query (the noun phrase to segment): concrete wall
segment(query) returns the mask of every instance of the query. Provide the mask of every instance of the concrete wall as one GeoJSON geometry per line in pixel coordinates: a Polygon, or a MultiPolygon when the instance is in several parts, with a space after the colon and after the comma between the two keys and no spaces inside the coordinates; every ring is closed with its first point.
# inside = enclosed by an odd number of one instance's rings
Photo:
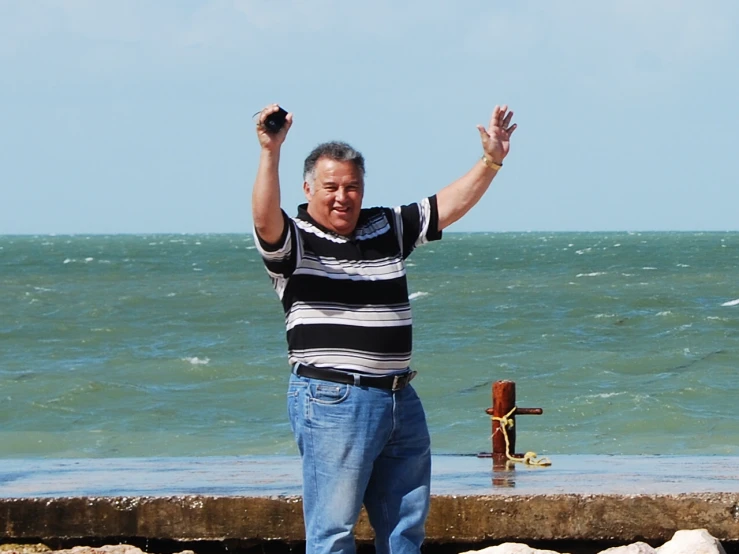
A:
{"type": "MultiPolygon", "coordinates": [[[[476,542],[496,539],[526,542],[534,540],[566,540],[667,541],[679,529],[704,528],[721,541],[739,541],[739,493],[707,493],[670,495],[587,495],[575,494],[553,495],[447,495],[434,497],[427,526],[427,540],[431,542],[476,542]]],[[[90,537],[136,537],[185,541],[233,539],[303,541],[302,503],[299,497],[246,497],[176,496],[172,497],[100,497],[0,499],[0,540],[90,537]]],[[[358,540],[371,540],[372,533],[364,512],[357,527],[358,540]]]]}

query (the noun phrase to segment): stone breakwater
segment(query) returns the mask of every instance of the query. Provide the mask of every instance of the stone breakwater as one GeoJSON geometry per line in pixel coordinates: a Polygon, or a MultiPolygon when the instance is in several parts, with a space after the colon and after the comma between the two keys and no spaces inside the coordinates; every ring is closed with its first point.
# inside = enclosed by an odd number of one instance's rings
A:
{"type": "MultiPolygon", "coordinates": [[[[699,530],[682,530],[675,533],[672,539],[660,546],[655,548],[644,542],[638,542],[628,545],[613,547],[598,551],[592,550],[592,554],[727,554],[719,541],[704,529],[699,530]]],[[[43,544],[22,545],[18,544],[0,545],[0,553],[5,554],[149,554],[138,548],[127,544],[107,545],[99,547],[79,546],[68,549],[54,550],[43,544]]],[[[462,554],[571,554],[568,552],[537,549],[522,543],[513,543],[509,542],[479,550],[467,551],[462,554]]],[[[184,550],[175,554],[199,554],[192,550],[184,550]]],[[[424,547],[424,551],[433,552],[433,547],[424,547]]]]}
{"type": "MultiPolygon", "coordinates": [[[[661,546],[655,548],[643,542],[638,542],[628,545],[614,547],[599,551],[597,554],[727,554],[719,541],[705,530],[683,530],[676,532],[672,539],[661,546]]],[[[505,543],[500,545],[490,547],[480,550],[467,551],[463,554],[570,554],[551,550],[541,550],[519,543],[505,543]]]]}
{"type": "MultiPolygon", "coordinates": [[[[739,554],[739,457],[556,456],[550,468],[495,469],[488,460],[471,457],[434,457],[431,508],[427,522],[427,554],[455,554],[475,548],[512,542],[573,554],[594,554],[610,547],[643,543],[665,547],[678,530],[704,529],[722,543],[728,554],[739,554]]],[[[240,552],[256,546],[269,554],[298,553],[304,540],[299,462],[296,458],[254,457],[226,457],[220,458],[162,459],[7,460],[0,463],[0,543],[44,542],[60,549],[82,544],[129,544],[167,554],[190,547],[200,554],[224,553],[216,547],[223,544],[231,554],[234,541],[243,546],[240,552]],[[170,547],[161,550],[153,541],[170,541],[170,547]],[[207,540],[214,549],[202,547],[207,540]]],[[[371,552],[372,530],[363,511],[355,531],[361,548],[371,552]]]]}

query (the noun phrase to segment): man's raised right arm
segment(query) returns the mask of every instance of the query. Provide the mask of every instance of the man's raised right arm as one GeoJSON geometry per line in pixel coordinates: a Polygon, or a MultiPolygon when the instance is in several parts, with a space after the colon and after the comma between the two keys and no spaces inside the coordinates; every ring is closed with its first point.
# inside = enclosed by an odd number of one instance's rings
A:
{"type": "Polygon", "coordinates": [[[292,123],[292,113],[287,115],[285,125],[278,133],[268,133],[264,125],[265,119],[271,114],[279,110],[278,104],[273,104],[263,109],[259,114],[256,131],[261,148],[259,164],[252,194],[252,214],[255,230],[264,243],[276,244],[284,234],[285,224],[280,205],[279,162],[281,146],[292,123]]]}

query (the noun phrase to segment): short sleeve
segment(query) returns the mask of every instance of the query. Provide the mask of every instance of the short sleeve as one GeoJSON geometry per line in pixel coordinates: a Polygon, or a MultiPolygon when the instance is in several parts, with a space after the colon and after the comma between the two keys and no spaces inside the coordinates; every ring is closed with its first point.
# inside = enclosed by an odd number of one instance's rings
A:
{"type": "Polygon", "coordinates": [[[438,208],[435,194],[417,203],[393,208],[394,225],[402,250],[403,258],[407,258],[415,248],[425,243],[442,239],[442,232],[439,228],[438,208]]]}
{"type": "Polygon", "coordinates": [[[279,240],[274,244],[268,243],[262,239],[254,228],[255,245],[262,258],[268,273],[273,279],[282,278],[288,278],[296,268],[297,253],[299,237],[293,221],[292,221],[283,210],[282,214],[284,221],[284,228],[283,233],[279,240]]]}

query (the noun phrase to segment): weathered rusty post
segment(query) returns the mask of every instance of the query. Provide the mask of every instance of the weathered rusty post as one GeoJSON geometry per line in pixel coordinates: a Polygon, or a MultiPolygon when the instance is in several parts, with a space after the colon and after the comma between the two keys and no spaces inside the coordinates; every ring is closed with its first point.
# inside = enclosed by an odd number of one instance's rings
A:
{"type": "Polygon", "coordinates": [[[486,413],[494,418],[502,418],[507,417],[515,424],[503,430],[500,419],[492,419],[492,442],[493,450],[491,455],[480,454],[480,457],[492,457],[495,466],[505,466],[509,452],[512,457],[523,457],[523,455],[515,454],[516,438],[515,415],[541,415],[544,411],[540,408],[516,408],[516,387],[513,381],[504,380],[494,382],[492,388],[493,407],[486,410],[486,413]],[[506,432],[508,439],[508,446],[506,442],[506,432]]]}
{"type": "MultiPolygon", "coordinates": [[[[502,418],[515,408],[516,397],[515,382],[514,381],[497,381],[493,384],[492,391],[493,405],[491,409],[486,410],[486,413],[497,418],[502,418]]],[[[492,421],[492,435],[493,457],[501,456],[505,459],[508,446],[506,445],[505,435],[501,429],[501,421],[494,419],[492,421]]],[[[510,454],[515,453],[516,431],[515,426],[507,429],[507,433],[510,445],[510,454]]],[[[513,415],[509,417],[515,422],[514,416],[517,413],[514,411],[513,415]]]]}

